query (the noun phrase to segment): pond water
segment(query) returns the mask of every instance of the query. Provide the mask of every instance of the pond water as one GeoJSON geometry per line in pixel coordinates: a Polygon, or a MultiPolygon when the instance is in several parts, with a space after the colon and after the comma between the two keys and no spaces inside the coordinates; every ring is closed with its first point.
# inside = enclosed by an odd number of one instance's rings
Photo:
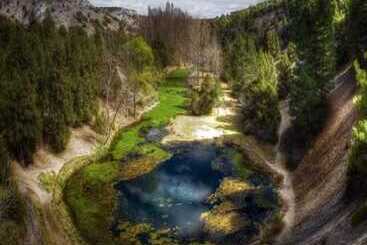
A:
{"type": "MultiPolygon", "coordinates": [[[[115,185],[119,193],[118,214],[118,219],[136,223],[148,223],[156,229],[169,229],[179,239],[198,239],[204,237],[202,214],[210,210],[219,203],[211,201],[209,197],[216,192],[224,178],[229,176],[239,178],[241,177],[233,159],[233,151],[211,144],[190,143],[178,145],[171,147],[172,157],[150,173],[132,180],[119,182],[115,185]]],[[[246,194],[245,203],[239,211],[249,220],[253,227],[247,227],[247,230],[256,231],[254,222],[259,222],[267,217],[275,209],[258,205],[254,200],[257,200],[253,191],[246,194]]],[[[249,171],[246,180],[242,178],[245,184],[246,181],[257,190],[261,190],[261,196],[271,203],[277,202],[276,194],[271,184],[270,179],[257,173],[249,171]]]]}

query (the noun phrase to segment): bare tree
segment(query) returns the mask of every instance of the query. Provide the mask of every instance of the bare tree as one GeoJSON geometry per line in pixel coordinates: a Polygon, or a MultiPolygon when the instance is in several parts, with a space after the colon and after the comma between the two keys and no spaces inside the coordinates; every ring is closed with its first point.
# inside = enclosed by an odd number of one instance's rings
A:
{"type": "Polygon", "coordinates": [[[176,7],[171,3],[167,2],[167,3],[164,9],[160,8],[148,8],[148,16],[141,19],[141,27],[142,33],[152,47],[161,52],[160,55],[163,60],[164,65],[179,65],[187,63],[187,55],[186,55],[190,45],[189,40],[190,26],[193,20],[189,14],[176,7]]]}

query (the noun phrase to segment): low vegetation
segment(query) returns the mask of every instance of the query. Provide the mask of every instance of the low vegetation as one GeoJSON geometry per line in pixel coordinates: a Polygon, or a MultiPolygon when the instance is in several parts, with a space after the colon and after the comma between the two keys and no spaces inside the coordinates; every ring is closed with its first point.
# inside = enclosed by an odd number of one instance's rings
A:
{"type": "Polygon", "coordinates": [[[190,106],[192,114],[197,116],[202,115],[206,115],[210,114],[218,99],[220,91],[220,87],[219,83],[216,78],[210,75],[205,75],[200,82],[198,86],[192,88],[191,95],[191,104],[190,106]]]}
{"type": "MultiPolygon", "coordinates": [[[[366,117],[367,113],[367,69],[360,66],[358,61],[355,61],[354,65],[356,71],[359,88],[358,94],[355,98],[355,103],[359,111],[361,118],[353,130],[352,147],[349,156],[349,190],[350,194],[361,196],[365,199],[366,193],[359,191],[367,187],[366,175],[367,177],[367,161],[366,157],[367,151],[367,122],[366,117]]],[[[364,203],[354,214],[352,220],[353,225],[357,225],[361,223],[367,219],[367,207],[364,203]]]]}
{"type": "Polygon", "coordinates": [[[19,195],[17,190],[16,185],[12,180],[10,176],[10,158],[6,150],[3,138],[0,135],[0,169],[1,167],[0,183],[0,242],[2,244],[9,244],[13,245],[18,244],[23,244],[23,240],[25,236],[25,209],[23,201],[19,195]]]}
{"type": "Polygon", "coordinates": [[[120,179],[130,179],[150,171],[157,166],[160,162],[169,157],[169,154],[158,145],[154,143],[146,142],[143,133],[152,128],[162,128],[173,118],[177,115],[185,112],[186,100],[186,92],[184,80],[188,77],[188,71],[184,70],[177,70],[167,75],[167,80],[160,82],[159,95],[159,104],[152,110],[144,115],[143,119],[139,122],[127,128],[123,129],[117,134],[112,143],[106,156],[99,162],[95,162],[82,169],[70,178],[65,188],[65,200],[69,207],[75,223],[82,235],[87,241],[95,243],[112,244],[124,244],[125,240],[121,239],[120,241],[112,235],[110,228],[113,223],[112,216],[116,201],[116,192],[113,186],[114,182],[120,179]]]}

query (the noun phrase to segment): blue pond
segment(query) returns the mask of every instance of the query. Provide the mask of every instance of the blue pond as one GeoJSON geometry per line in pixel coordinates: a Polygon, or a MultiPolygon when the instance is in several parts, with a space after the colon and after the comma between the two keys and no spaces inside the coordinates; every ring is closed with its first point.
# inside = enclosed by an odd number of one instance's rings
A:
{"type": "MultiPolygon", "coordinates": [[[[208,202],[208,197],[216,191],[224,177],[237,175],[231,156],[226,149],[210,144],[191,143],[178,145],[169,149],[173,156],[150,173],[129,181],[122,181],[116,184],[119,193],[118,214],[118,219],[122,219],[137,223],[147,223],[158,229],[165,228],[171,229],[177,237],[184,238],[202,237],[202,223],[200,219],[201,214],[211,209],[214,205],[208,202]]],[[[269,197],[274,199],[274,193],[269,178],[255,174],[246,179],[255,186],[263,186],[265,191],[270,193],[269,197]]],[[[251,212],[262,213],[261,217],[264,218],[267,211],[256,210],[256,206],[252,205],[253,199],[249,198],[249,206],[247,210],[251,212]]]]}

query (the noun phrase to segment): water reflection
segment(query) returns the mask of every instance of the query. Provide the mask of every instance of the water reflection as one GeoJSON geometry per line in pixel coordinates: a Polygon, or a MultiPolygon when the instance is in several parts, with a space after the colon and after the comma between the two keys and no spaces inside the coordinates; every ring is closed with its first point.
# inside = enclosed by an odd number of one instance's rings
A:
{"type": "MultiPolygon", "coordinates": [[[[212,145],[195,143],[176,146],[170,149],[173,153],[173,157],[160,165],[158,168],[146,175],[130,181],[121,181],[115,186],[119,191],[119,219],[129,220],[138,223],[147,223],[152,224],[156,229],[169,228],[177,237],[194,239],[193,238],[203,235],[201,215],[211,209],[213,205],[209,203],[208,198],[211,194],[215,193],[224,177],[236,175],[232,162],[231,157],[225,149],[212,145]]],[[[243,211],[247,210],[254,214],[259,214],[258,206],[253,193],[248,193],[248,206],[243,211]]],[[[260,184],[266,182],[252,176],[248,181],[260,184]]],[[[264,219],[264,215],[257,216],[254,220],[264,219]]],[[[272,198],[274,195],[272,189],[268,189],[273,193],[272,198]]],[[[271,202],[275,200],[268,200],[271,202]]]]}
{"type": "Polygon", "coordinates": [[[153,224],[157,228],[167,227],[176,230],[180,235],[189,236],[195,235],[201,226],[200,215],[209,209],[211,205],[207,201],[208,196],[217,189],[224,174],[219,170],[213,170],[211,164],[220,154],[220,150],[212,145],[195,144],[182,147],[176,147],[172,149],[174,153],[173,157],[164,163],[154,171],[146,175],[131,181],[123,182],[119,183],[117,188],[120,190],[120,209],[123,215],[127,215],[129,219],[139,222],[145,222],[153,224]]]}

